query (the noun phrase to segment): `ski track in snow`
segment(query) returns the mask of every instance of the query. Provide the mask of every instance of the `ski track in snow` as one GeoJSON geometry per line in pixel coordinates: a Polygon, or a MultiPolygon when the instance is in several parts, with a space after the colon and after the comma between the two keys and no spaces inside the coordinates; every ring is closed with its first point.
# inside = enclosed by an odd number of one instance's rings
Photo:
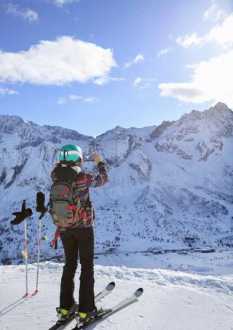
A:
{"type": "MultiPolygon", "coordinates": [[[[112,266],[97,264],[95,268],[95,289],[97,293],[110,281],[114,280],[117,284],[113,293],[97,306],[111,307],[132,293],[139,287],[144,287],[144,293],[139,302],[98,324],[94,325],[89,329],[104,330],[126,330],[130,328],[136,330],[233,330],[233,274],[201,274],[161,268],[139,268],[122,266],[112,266]]],[[[40,291],[37,296],[19,301],[24,293],[24,266],[0,266],[0,330],[6,330],[47,330],[56,319],[55,307],[58,305],[60,280],[63,264],[48,262],[43,262],[40,268],[40,291]],[[16,305],[11,305],[12,310],[4,315],[4,308],[17,301],[16,305]]],[[[33,292],[36,266],[29,264],[30,280],[30,286],[33,292]]],[[[79,268],[76,277],[76,297],[78,297],[79,268]]],[[[186,256],[187,262],[191,264],[193,256],[186,256]]],[[[71,330],[73,324],[66,330],[71,330]]]]}

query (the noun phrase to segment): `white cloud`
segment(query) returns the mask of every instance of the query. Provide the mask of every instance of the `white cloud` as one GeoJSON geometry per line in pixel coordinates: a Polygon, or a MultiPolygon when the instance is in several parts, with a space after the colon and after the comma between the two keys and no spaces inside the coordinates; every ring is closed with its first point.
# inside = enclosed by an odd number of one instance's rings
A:
{"type": "Polygon", "coordinates": [[[134,87],[138,87],[142,82],[142,78],[141,77],[137,77],[134,81],[133,83],[134,87]]]}
{"type": "Polygon", "coordinates": [[[172,51],[172,49],[170,48],[163,48],[165,49],[161,49],[157,54],[157,55],[159,58],[166,55],[172,51]]]}
{"type": "Polygon", "coordinates": [[[223,47],[229,47],[233,46],[233,13],[225,17],[225,18],[222,22],[215,25],[207,34],[203,36],[199,36],[195,33],[193,33],[189,35],[181,36],[176,39],[177,44],[185,48],[188,48],[192,46],[203,45],[208,43],[213,42],[223,47]]]}
{"type": "Polygon", "coordinates": [[[80,1],[78,0],[51,0],[53,4],[54,4],[59,7],[64,7],[62,6],[70,4],[74,3],[78,3],[80,1]]]}
{"type": "Polygon", "coordinates": [[[195,45],[200,45],[203,41],[203,39],[199,37],[198,36],[196,33],[191,33],[193,34],[189,34],[182,36],[178,37],[176,40],[177,44],[185,48],[188,48],[195,45]]]}
{"type": "Polygon", "coordinates": [[[156,80],[158,79],[154,78],[147,78],[137,77],[133,82],[133,86],[137,88],[144,89],[151,88],[156,80]]]}
{"type": "Polygon", "coordinates": [[[38,13],[36,11],[29,8],[20,8],[19,6],[10,3],[10,4],[7,5],[6,13],[19,17],[24,18],[22,19],[26,20],[31,23],[32,22],[38,21],[39,17],[38,13]]]}
{"type": "Polygon", "coordinates": [[[172,96],[182,101],[189,102],[199,103],[207,101],[214,101],[216,102],[221,101],[226,103],[231,106],[233,106],[233,74],[232,76],[233,68],[233,50],[230,51],[192,66],[192,78],[190,82],[176,83],[163,83],[159,85],[162,96],[172,96]]]}
{"type": "Polygon", "coordinates": [[[122,77],[116,77],[104,76],[99,78],[98,78],[94,80],[94,83],[97,85],[102,86],[107,84],[111,82],[116,82],[123,81],[126,79],[122,77]]]}
{"type": "Polygon", "coordinates": [[[211,20],[209,21],[217,22],[223,20],[227,15],[226,11],[224,9],[220,8],[218,4],[214,1],[212,1],[212,4],[207,9],[204,13],[203,18],[204,21],[211,20]]]}
{"type": "Polygon", "coordinates": [[[196,86],[192,83],[163,83],[158,85],[161,91],[161,96],[169,96],[177,98],[178,100],[186,102],[199,103],[206,101],[206,97],[205,96],[201,90],[195,87],[196,86]]]}
{"type": "Polygon", "coordinates": [[[0,88],[0,95],[17,95],[20,94],[16,91],[12,89],[6,88],[0,88]]]}
{"type": "Polygon", "coordinates": [[[144,61],[144,56],[142,54],[138,54],[135,58],[133,62],[135,63],[133,64],[136,64],[144,61]]]}
{"type": "Polygon", "coordinates": [[[210,31],[204,38],[206,41],[207,42],[214,42],[224,47],[233,46],[233,12],[232,14],[225,18],[223,22],[222,23],[217,25],[212,29],[210,31]]]}
{"type": "Polygon", "coordinates": [[[60,97],[57,102],[59,105],[63,105],[72,102],[77,102],[90,103],[94,103],[98,101],[99,100],[95,97],[84,97],[80,95],[72,94],[69,95],[64,97],[60,97]]]}
{"type": "Polygon", "coordinates": [[[54,41],[42,41],[36,45],[29,48],[30,50],[13,53],[0,51],[0,81],[5,82],[19,82],[46,85],[61,85],[74,82],[79,82],[84,83],[99,78],[107,76],[113,66],[117,66],[113,56],[112,50],[103,48],[93,43],[86,42],[67,36],[63,36],[54,41]]]}
{"type": "Polygon", "coordinates": [[[135,58],[133,60],[126,63],[125,63],[124,67],[127,68],[131,67],[131,66],[136,64],[141,63],[144,61],[144,55],[142,54],[137,54],[135,58]]]}
{"type": "Polygon", "coordinates": [[[24,18],[28,20],[30,22],[36,21],[40,18],[39,17],[38,13],[31,9],[26,9],[23,16],[24,16],[24,18]]]}

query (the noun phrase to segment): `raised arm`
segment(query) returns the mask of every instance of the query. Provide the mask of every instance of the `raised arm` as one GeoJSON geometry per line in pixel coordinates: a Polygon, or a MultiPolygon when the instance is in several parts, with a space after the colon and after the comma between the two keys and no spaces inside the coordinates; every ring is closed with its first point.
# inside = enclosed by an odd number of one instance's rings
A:
{"type": "Polygon", "coordinates": [[[96,163],[98,170],[98,174],[96,175],[92,175],[91,181],[91,185],[92,187],[96,187],[104,185],[108,180],[108,176],[105,161],[104,163],[103,159],[96,153],[92,155],[93,159],[96,163]]]}

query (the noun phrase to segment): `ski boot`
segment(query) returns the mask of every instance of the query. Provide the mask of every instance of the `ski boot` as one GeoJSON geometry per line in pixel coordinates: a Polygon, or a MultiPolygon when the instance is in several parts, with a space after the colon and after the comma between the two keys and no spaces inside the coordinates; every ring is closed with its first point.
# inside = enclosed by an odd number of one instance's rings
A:
{"type": "Polygon", "coordinates": [[[78,312],[78,319],[79,323],[83,325],[83,324],[87,324],[88,323],[98,315],[98,312],[96,308],[93,311],[89,312],[78,312]]]}
{"type": "Polygon", "coordinates": [[[60,328],[61,326],[65,326],[66,324],[69,320],[69,310],[63,308],[57,307],[59,308],[56,308],[58,320],[56,322],[53,326],[48,329],[51,330],[56,330],[60,328]]]}
{"type": "Polygon", "coordinates": [[[72,316],[73,318],[78,309],[78,304],[75,303],[70,309],[60,308],[62,307],[57,307],[56,310],[58,319],[56,324],[62,325],[66,323],[72,316]]]}
{"type": "Polygon", "coordinates": [[[76,314],[78,311],[78,304],[75,303],[70,309],[67,309],[59,307],[56,308],[58,320],[57,321],[53,326],[48,329],[51,330],[56,330],[62,328],[60,329],[64,329],[66,325],[67,325],[75,318],[76,314]]]}
{"type": "Polygon", "coordinates": [[[56,309],[58,320],[58,321],[62,321],[61,322],[66,320],[69,317],[70,313],[68,309],[57,307],[56,309]]]}

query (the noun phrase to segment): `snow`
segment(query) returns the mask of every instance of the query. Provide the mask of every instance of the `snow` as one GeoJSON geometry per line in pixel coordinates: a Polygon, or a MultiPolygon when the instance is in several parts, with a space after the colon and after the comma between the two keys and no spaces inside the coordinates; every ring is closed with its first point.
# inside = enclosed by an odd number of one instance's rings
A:
{"type": "MultiPolygon", "coordinates": [[[[232,193],[233,177],[233,159],[232,155],[233,135],[233,112],[224,105],[219,103],[214,107],[202,112],[194,111],[173,122],[165,122],[156,127],[134,128],[117,127],[95,138],[81,135],[77,132],[60,127],[40,126],[13,116],[0,116],[0,204],[2,212],[0,222],[0,262],[6,264],[20,260],[23,227],[14,230],[10,225],[12,218],[11,212],[19,210],[23,199],[27,199],[27,205],[35,211],[29,223],[29,231],[30,249],[33,262],[36,251],[35,244],[37,217],[35,210],[35,197],[37,191],[44,191],[47,202],[51,184],[50,173],[57,159],[56,154],[61,145],[74,142],[82,147],[87,158],[95,149],[103,156],[107,163],[109,174],[109,182],[103,187],[91,190],[91,198],[96,211],[96,244],[98,252],[107,252],[113,249],[119,252],[146,251],[153,249],[179,249],[188,247],[185,241],[187,237],[196,237],[200,248],[221,246],[223,241],[233,245],[231,238],[233,231],[233,197],[232,193]]],[[[44,260],[52,255],[49,244],[55,229],[48,214],[43,218],[43,236],[48,236],[48,241],[42,241],[42,252],[44,260]]],[[[88,170],[95,171],[95,166],[91,161],[84,164],[88,170]]],[[[62,254],[61,246],[56,254],[62,254]]]]}
{"type": "MultiPolygon", "coordinates": [[[[23,236],[23,224],[16,227],[9,226],[13,211],[19,210],[23,199],[27,199],[27,207],[33,208],[34,214],[29,220],[30,288],[34,289],[36,267],[33,263],[36,259],[37,215],[35,211],[36,192],[43,191],[48,196],[51,183],[50,174],[56,160],[56,152],[63,144],[74,143],[82,147],[87,157],[95,150],[103,156],[109,169],[109,182],[104,186],[90,192],[96,211],[96,245],[95,288],[98,293],[109,281],[116,280],[117,287],[112,295],[100,304],[109,308],[141,286],[146,290],[138,303],[91,328],[98,330],[125,330],[131,328],[135,330],[233,330],[233,253],[229,246],[233,247],[233,197],[232,193],[233,179],[233,112],[222,103],[202,112],[194,111],[173,122],[164,122],[157,127],[135,128],[124,128],[118,127],[95,138],[82,135],[75,131],[59,127],[41,126],[14,116],[0,116],[0,198],[1,208],[0,231],[0,262],[6,264],[22,262],[23,236]],[[214,248],[215,253],[199,253],[200,249],[205,251],[214,248]]],[[[60,280],[63,264],[47,261],[40,265],[40,292],[32,299],[23,299],[25,274],[23,265],[0,266],[0,330],[31,330],[48,329],[56,319],[55,310],[58,304],[60,280]]],[[[60,242],[57,251],[52,250],[49,243],[56,228],[47,214],[43,219],[43,237],[48,239],[41,240],[42,260],[63,254],[60,242]]],[[[85,162],[87,170],[95,170],[92,162],[85,162]]],[[[76,278],[76,298],[78,295],[79,269],[76,278]]]]}
{"type": "MultiPolygon", "coordinates": [[[[233,294],[232,251],[221,251],[211,254],[194,254],[180,255],[176,254],[154,255],[130,254],[98,256],[95,268],[95,288],[96,292],[100,290],[109,282],[113,280],[116,282],[116,287],[112,294],[97,306],[110,307],[116,304],[122,299],[133,293],[139,287],[144,287],[144,293],[137,303],[114,315],[102,322],[89,328],[99,330],[126,330],[130,328],[136,330],[215,330],[233,330],[233,294]]],[[[40,267],[40,291],[35,297],[22,300],[15,305],[11,305],[12,310],[4,315],[4,308],[16,301],[24,294],[24,285],[25,277],[24,266],[0,266],[0,294],[2,298],[0,302],[0,330],[32,330],[48,329],[56,319],[55,308],[58,304],[60,279],[63,263],[43,262],[40,267]]],[[[32,289],[34,284],[36,265],[29,265],[30,283],[32,289]]],[[[76,297],[78,297],[79,268],[76,275],[76,297]]],[[[67,330],[72,329],[72,324],[67,330]]]]}

